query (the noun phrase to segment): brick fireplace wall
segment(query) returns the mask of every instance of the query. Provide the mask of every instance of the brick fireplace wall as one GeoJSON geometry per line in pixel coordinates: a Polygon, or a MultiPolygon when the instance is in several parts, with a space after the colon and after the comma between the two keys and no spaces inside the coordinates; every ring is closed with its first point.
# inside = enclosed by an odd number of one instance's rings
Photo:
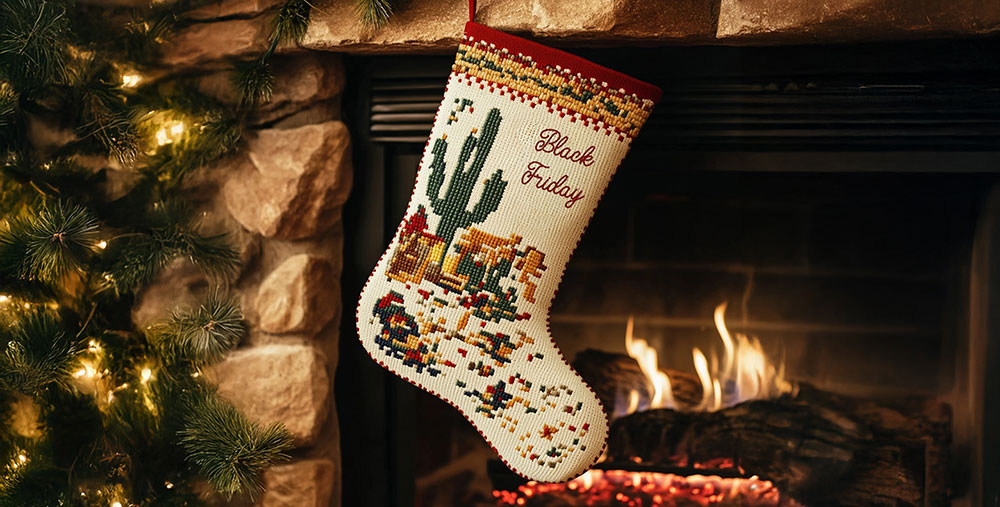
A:
{"type": "MultiPolygon", "coordinates": [[[[668,157],[661,164],[626,163],[617,174],[569,266],[553,306],[552,333],[568,358],[587,347],[623,353],[627,317],[634,316],[636,337],[645,339],[660,351],[660,366],[694,374],[691,348],[721,353],[722,345],[711,318],[716,305],[726,301],[728,328],[758,337],[771,358],[785,360],[790,378],[807,381],[826,389],[865,396],[944,395],[951,388],[956,335],[954,302],[970,242],[983,186],[975,177],[902,174],[826,174],[687,171],[683,157],[668,157]]],[[[780,162],[772,170],[787,169],[780,162]]],[[[823,154],[813,156],[821,164],[823,154]]]]}

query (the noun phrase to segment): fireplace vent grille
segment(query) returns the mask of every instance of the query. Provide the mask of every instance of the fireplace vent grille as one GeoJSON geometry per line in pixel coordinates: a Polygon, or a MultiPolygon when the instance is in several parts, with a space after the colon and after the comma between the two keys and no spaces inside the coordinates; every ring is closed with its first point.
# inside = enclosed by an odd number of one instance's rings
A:
{"type": "MultiPolygon", "coordinates": [[[[784,77],[702,77],[678,78],[677,73],[658,81],[665,94],[636,142],[656,150],[671,151],[729,150],[740,151],[870,151],[925,150],[1000,151],[1000,79],[987,79],[979,72],[973,82],[967,76],[902,73],[838,75],[791,75],[784,77]]],[[[373,79],[369,112],[369,134],[375,143],[425,143],[444,90],[443,76],[448,72],[447,60],[430,59],[422,68],[373,79]],[[432,77],[425,77],[431,67],[442,69],[432,77]]]]}

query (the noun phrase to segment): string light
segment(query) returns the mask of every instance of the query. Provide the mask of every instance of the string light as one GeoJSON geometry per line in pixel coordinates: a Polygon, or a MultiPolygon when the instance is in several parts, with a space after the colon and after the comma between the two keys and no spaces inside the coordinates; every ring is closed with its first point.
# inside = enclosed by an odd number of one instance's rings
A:
{"type": "Polygon", "coordinates": [[[180,140],[185,131],[185,125],[183,121],[172,121],[164,125],[156,132],[155,137],[158,146],[162,146],[173,143],[180,140]]]}
{"type": "Polygon", "coordinates": [[[111,507],[122,507],[122,506],[121,502],[116,501],[111,504],[111,507]]]}
{"type": "Polygon", "coordinates": [[[24,452],[19,452],[14,460],[13,458],[8,466],[8,470],[15,470],[24,465],[29,461],[27,456],[24,452]]]}
{"type": "Polygon", "coordinates": [[[108,244],[107,241],[103,240],[101,240],[97,245],[98,248],[103,250],[104,249],[106,248],[108,244]]]}
{"type": "Polygon", "coordinates": [[[122,86],[125,88],[133,88],[137,86],[142,79],[140,75],[136,74],[123,74],[122,79],[122,86]]]}
{"type": "Polygon", "coordinates": [[[152,375],[152,371],[148,368],[143,368],[141,371],[141,382],[144,384],[148,383],[152,375]]]}
{"type": "Polygon", "coordinates": [[[72,374],[76,378],[86,377],[90,378],[94,377],[97,373],[95,369],[91,364],[86,362],[81,362],[82,367],[72,374]]]}
{"type": "Polygon", "coordinates": [[[7,295],[4,295],[0,294],[0,303],[5,303],[9,301],[10,299],[11,298],[7,295]]]}

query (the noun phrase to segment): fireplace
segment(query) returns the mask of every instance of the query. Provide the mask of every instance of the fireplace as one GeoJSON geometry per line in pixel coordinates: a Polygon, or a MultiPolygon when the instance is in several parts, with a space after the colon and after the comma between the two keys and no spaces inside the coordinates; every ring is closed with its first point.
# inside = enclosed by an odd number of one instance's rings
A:
{"type": "MultiPolygon", "coordinates": [[[[993,58],[1000,44],[989,40],[950,41],[784,47],[681,47],[633,50],[626,59],[614,50],[580,50],[588,57],[662,86],[665,97],[619,170],[569,266],[553,307],[551,327],[558,344],[602,397],[613,421],[607,458],[592,472],[562,485],[526,484],[501,466],[473,428],[448,405],[387,374],[371,362],[354,340],[343,340],[336,395],[341,420],[345,505],[997,505],[998,343],[995,244],[999,241],[1000,71],[993,58]]],[[[450,63],[449,57],[355,57],[352,109],[357,185],[344,213],[346,235],[344,301],[353,299],[401,218],[450,63]]],[[[353,323],[345,318],[344,336],[353,336],[353,323]]]]}

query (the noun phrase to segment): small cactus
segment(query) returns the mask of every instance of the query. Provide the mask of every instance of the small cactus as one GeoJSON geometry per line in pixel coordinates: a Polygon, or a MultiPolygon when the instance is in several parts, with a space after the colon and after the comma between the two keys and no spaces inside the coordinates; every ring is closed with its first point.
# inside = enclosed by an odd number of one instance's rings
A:
{"type": "Polygon", "coordinates": [[[490,110],[478,136],[475,129],[465,139],[455,168],[444,196],[440,196],[445,177],[445,158],[449,144],[443,137],[436,140],[431,151],[434,157],[430,165],[432,170],[427,187],[427,195],[430,200],[430,207],[440,218],[435,234],[445,241],[445,247],[438,262],[442,262],[450,247],[457,230],[483,221],[498,208],[507,184],[502,178],[502,171],[498,169],[486,182],[479,200],[469,212],[468,207],[473,189],[478,181],[494,142],[502,118],[499,109],[495,108],[490,110]]]}

